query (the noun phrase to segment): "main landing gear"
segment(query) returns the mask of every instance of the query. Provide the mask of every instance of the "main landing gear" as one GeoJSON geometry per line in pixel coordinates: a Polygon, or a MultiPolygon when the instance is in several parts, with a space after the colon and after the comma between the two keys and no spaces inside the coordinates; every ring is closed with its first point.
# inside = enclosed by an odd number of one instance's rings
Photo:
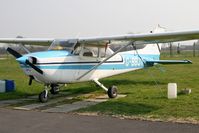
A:
{"type": "Polygon", "coordinates": [[[117,87],[116,86],[112,86],[108,88],[107,88],[102,84],[97,80],[99,79],[94,79],[93,81],[103,89],[106,91],[110,99],[111,98],[116,98],[117,96],[117,87]]]}
{"type": "MultiPolygon", "coordinates": [[[[49,93],[48,89],[51,88],[50,91],[50,93],[54,95],[59,93],[59,90],[60,86],[56,84],[53,84],[45,86],[45,90],[39,94],[39,101],[43,103],[47,102],[48,100],[49,95],[47,94],[49,93]]],[[[117,88],[116,86],[112,86],[108,88],[107,88],[102,84],[97,80],[99,79],[94,79],[93,81],[99,86],[106,91],[109,98],[116,98],[117,96],[117,88]]]]}
{"type": "Polygon", "coordinates": [[[47,102],[48,100],[48,96],[49,98],[48,93],[48,88],[52,88],[50,89],[50,93],[54,95],[59,93],[59,85],[55,84],[51,84],[50,86],[45,86],[45,90],[39,94],[39,101],[43,103],[47,102]]]}

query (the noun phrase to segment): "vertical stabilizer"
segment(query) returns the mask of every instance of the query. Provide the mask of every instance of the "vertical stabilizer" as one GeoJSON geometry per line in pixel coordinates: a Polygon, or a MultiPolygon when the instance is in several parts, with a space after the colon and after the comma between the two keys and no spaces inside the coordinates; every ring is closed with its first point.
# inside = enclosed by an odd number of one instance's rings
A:
{"type": "MultiPolygon", "coordinates": [[[[147,45],[142,49],[139,50],[140,53],[145,54],[160,54],[161,46],[161,44],[149,44],[147,45]]],[[[154,33],[162,33],[166,31],[167,30],[159,25],[155,26],[157,27],[151,32],[154,33]]]]}

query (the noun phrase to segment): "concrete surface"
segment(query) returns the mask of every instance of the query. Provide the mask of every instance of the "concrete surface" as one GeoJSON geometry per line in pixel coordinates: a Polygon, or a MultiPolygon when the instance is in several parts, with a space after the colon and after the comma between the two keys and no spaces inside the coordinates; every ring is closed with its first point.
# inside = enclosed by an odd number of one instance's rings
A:
{"type": "Polygon", "coordinates": [[[74,115],[62,113],[48,113],[29,111],[2,109],[0,107],[0,133],[199,133],[199,125],[183,124],[170,123],[158,122],[141,121],[133,120],[123,120],[116,118],[100,116],[84,116],[74,115]]]}
{"type": "Polygon", "coordinates": [[[49,106],[49,105],[57,103],[67,99],[70,99],[72,97],[60,97],[62,98],[51,99],[53,100],[46,102],[48,103],[40,103],[39,101],[36,103],[26,105],[13,107],[14,109],[27,110],[31,110],[38,109],[42,107],[49,106]]]}
{"type": "Polygon", "coordinates": [[[0,101],[0,107],[5,107],[13,104],[17,104],[23,102],[23,99],[19,99],[17,100],[6,100],[0,101]]]}
{"type": "Polygon", "coordinates": [[[87,107],[89,106],[99,104],[95,102],[85,101],[78,101],[80,102],[75,102],[71,104],[66,104],[54,107],[44,110],[42,111],[45,112],[55,112],[59,113],[57,112],[62,113],[66,113],[76,110],[87,107]]]}
{"type": "MultiPolygon", "coordinates": [[[[102,95],[94,98],[86,99],[85,100],[72,103],[68,104],[70,103],[63,104],[65,103],[61,101],[65,101],[70,100],[76,97],[69,96],[65,97],[58,97],[54,99],[49,99],[51,100],[46,103],[34,103],[26,105],[21,106],[17,106],[13,107],[14,109],[23,110],[36,110],[46,112],[59,112],[66,113],[83,108],[90,106],[95,105],[99,103],[107,101],[109,99],[107,95],[102,95]],[[60,105],[57,105],[55,104],[59,102],[61,102],[60,105]],[[56,105],[53,105],[54,104],[56,105]]],[[[118,95],[117,99],[118,98],[121,98],[127,96],[125,95],[118,95]]],[[[16,100],[15,102],[19,101],[20,100],[16,100]]],[[[11,104],[13,103],[11,102],[10,102],[11,104]]],[[[87,95],[89,96],[88,93],[87,95]]]]}

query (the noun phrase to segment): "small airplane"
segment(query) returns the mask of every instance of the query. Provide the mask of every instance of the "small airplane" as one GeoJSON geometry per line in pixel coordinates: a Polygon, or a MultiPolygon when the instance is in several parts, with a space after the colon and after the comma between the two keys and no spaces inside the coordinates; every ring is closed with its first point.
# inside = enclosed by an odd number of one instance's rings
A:
{"type": "Polygon", "coordinates": [[[33,80],[44,84],[45,88],[39,95],[39,100],[42,102],[48,102],[48,94],[50,89],[51,94],[57,94],[59,91],[60,85],[63,84],[73,83],[87,81],[93,81],[99,86],[107,92],[109,98],[113,98],[117,97],[117,87],[114,85],[108,88],[98,81],[99,79],[127,72],[145,68],[146,67],[151,67],[157,64],[189,64],[193,62],[186,60],[160,60],[160,56],[161,46],[169,42],[173,42],[189,40],[199,39],[199,31],[190,31],[168,32],[162,27],[158,25],[154,30],[149,33],[141,34],[129,34],[112,36],[88,37],[81,38],[63,39],[45,38],[41,39],[35,38],[0,38],[0,43],[18,44],[25,49],[29,53],[22,55],[18,52],[10,48],[6,48],[8,52],[14,56],[19,63],[24,72],[29,78],[29,85],[31,85],[33,80]],[[47,51],[38,52],[30,53],[24,45],[50,45],[47,51]],[[117,50],[115,52],[110,48],[110,44],[114,45],[114,41],[117,42],[125,41],[122,46],[117,50]],[[143,44],[147,45],[141,49],[137,49],[137,45],[143,45],[143,44]],[[131,45],[134,50],[125,51],[121,51],[124,49],[128,49],[131,45]]]}

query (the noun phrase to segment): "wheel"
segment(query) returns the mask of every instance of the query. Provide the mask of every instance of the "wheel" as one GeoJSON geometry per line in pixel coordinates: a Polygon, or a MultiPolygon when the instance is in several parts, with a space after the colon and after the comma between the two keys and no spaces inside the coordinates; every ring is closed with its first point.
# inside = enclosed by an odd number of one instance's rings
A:
{"type": "Polygon", "coordinates": [[[51,85],[51,91],[50,89],[51,94],[53,94],[54,95],[59,93],[59,86],[57,85],[51,85]]]}
{"type": "Polygon", "coordinates": [[[109,88],[107,93],[109,97],[109,98],[113,98],[117,97],[117,87],[116,86],[112,86],[110,87],[109,88]]]}
{"type": "Polygon", "coordinates": [[[39,101],[43,103],[47,102],[48,100],[48,96],[47,92],[48,94],[47,90],[45,90],[39,94],[39,101]]]}
{"type": "Polygon", "coordinates": [[[53,87],[55,88],[51,88],[50,90],[51,94],[53,94],[54,95],[59,93],[59,88],[53,87]]]}

